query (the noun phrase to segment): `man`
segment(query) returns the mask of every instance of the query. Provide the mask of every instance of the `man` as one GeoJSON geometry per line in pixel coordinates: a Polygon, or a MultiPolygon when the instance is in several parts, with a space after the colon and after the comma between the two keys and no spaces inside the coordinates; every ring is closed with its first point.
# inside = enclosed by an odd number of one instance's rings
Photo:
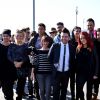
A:
{"type": "MultiPolygon", "coordinates": [[[[41,40],[43,36],[47,36],[46,32],[44,31],[46,31],[46,27],[45,24],[41,23],[39,24],[38,25],[38,33],[30,40],[29,45],[30,46],[37,48],[35,49],[40,49],[42,47],[41,40]]],[[[39,91],[39,89],[37,79],[35,79],[34,85],[36,96],[37,99],[40,100],[39,91]]],[[[53,41],[53,39],[50,43],[50,47],[52,43],[53,41]]],[[[35,72],[35,74],[36,74],[36,73],[35,72]]],[[[36,77],[35,76],[35,78],[36,78],[36,77]]]]}
{"type": "Polygon", "coordinates": [[[30,28],[28,26],[27,28],[23,28],[22,31],[24,32],[25,36],[25,43],[28,43],[30,39],[30,28]]]}
{"type": "Polygon", "coordinates": [[[70,33],[68,29],[64,28],[62,32],[61,33],[61,42],[58,43],[54,43],[50,49],[48,56],[49,59],[54,66],[53,70],[54,72],[54,76],[55,74],[54,78],[55,82],[54,80],[53,93],[53,100],[66,100],[66,96],[68,84],[68,82],[70,74],[70,70],[74,70],[73,69],[75,58],[75,51],[72,46],[69,42],[70,37],[70,33]],[[61,92],[61,96],[60,94],[61,92]]]}
{"type": "Polygon", "coordinates": [[[87,21],[87,28],[88,32],[90,35],[90,36],[92,39],[97,37],[96,31],[94,29],[95,25],[95,21],[91,18],[90,17],[87,21]]]}
{"type": "Polygon", "coordinates": [[[58,22],[57,25],[57,29],[58,33],[57,34],[54,38],[54,42],[57,43],[58,43],[62,40],[61,39],[60,35],[64,27],[64,24],[62,22],[58,22]]]}
{"type": "Polygon", "coordinates": [[[50,33],[49,31],[50,34],[50,36],[53,40],[54,38],[55,37],[57,33],[56,28],[52,27],[50,33]]]}
{"type": "MultiPolygon", "coordinates": [[[[95,40],[97,37],[97,33],[95,29],[94,31],[95,23],[94,19],[90,18],[88,19],[87,20],[87,28],[88,32],[90,35],[90,36],[94,43],[95,48],[96,48],[96,44],[95,40]]],[[[93,91],[92,95],[93,93],[93,98],[96,98],[98,93],[98,86],[97,79],[93,79],[93,91]]]]}
{"type": "Polygon", "coordinates": [[[7,29],[5,29],[2,34],[3,41],[2,42],[0,45],[0,79],[2,90],[2,91],[4,94],[5,100],[14,100],[13,97],[13,88],[14,82],[16,79],[17,78],[16,69],[13,63],[8,60],[8,49],[11,44],[10,40],[11,38],[11,30],[7,29]]]}
{"type": "MultiPolygon", "coordinates": [[[[99,92],[99,88],[100,80],[100,62],[99,64],[98,73],[98,77],[95,81],[94,79],[94,87],[93,96],[93,100],[96,100],[99,92]]],[[[95,47],[97,51],[98,61],[99,63],[100,61],[100,28],[98,28],[97,31],[97,37],[94,41],[95,47]]]]}
{"type": "Polygon", "coordinates": [[[46,27],[45,24],[41,23],[39,24],[38,25],[38,33],[30,40],[29,45],[30,46],[36,47],[38,49],[42,48],[41,47],[41,40],[42,36],[43,36],[47,35],[45,31],[46,31],[46,27]]]}

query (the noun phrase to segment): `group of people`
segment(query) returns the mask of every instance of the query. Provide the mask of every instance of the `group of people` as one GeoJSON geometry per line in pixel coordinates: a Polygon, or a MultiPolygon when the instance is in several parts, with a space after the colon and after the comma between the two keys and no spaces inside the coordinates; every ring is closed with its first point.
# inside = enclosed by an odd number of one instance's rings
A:
{"type": "Polygon", "coordinates": [[[71,100],[96,100],[99,92],[100,76],[100,52],[99,54],[100,48],[100,27],[96,30],[94,30],[95,25],[95,21],[91,18],[90,17],[87,21],[87,31],[83,31],[82,32],[81,27],[77,26],[74,27],[71,34],[69,30],[65,27],[63,22],[58,22],[57,25],[57,29],[53,27],[51,31],[49,36],[46,32],[46,28],[45,24],[41,23],[38,26],[38,32],[33,31],[31,35],[30,33],[30,29],[29,28],[25,28],[21,30],[17,30],[15,35],[11,37],[11,30],[9,29],[5,29],[2,34],[2,41],[0,44],[0,81],[2,89],[2,91],[6,100],[14,100],[13,97],[13,85],[15,84],[17,85],[16,92],[17,95],[16,100],[22,100],[23,95],[25,95],[24,87],[25,87],[26,80],[28,79],[28,83],[29,97],[33,98],[33,94],[34,94],[37,100],[51,100],[51,92],[53,96],[53,100],[66,100],[67,90],[68,84],[70,79],[71,100]],[[84,92],[83,88],[85,84],[86,83],[87,83],[86,90],[87,90],[86,97],[84,96],[84,92]],[[33,81],[34,79],[34,83],[33,85],[33,81]]]}

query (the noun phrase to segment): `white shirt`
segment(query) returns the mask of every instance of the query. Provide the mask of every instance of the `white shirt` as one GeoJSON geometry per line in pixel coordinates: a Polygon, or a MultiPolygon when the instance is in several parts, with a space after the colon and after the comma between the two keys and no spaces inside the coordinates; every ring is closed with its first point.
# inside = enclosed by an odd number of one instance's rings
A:
{"type": "MultiPolygon", "coordinates": [[[[66,45],[61,42],[60,55],[59,63],[57,68],[57,72],[58,71],[62,72],[63,66],[63,61],[64,49],[64,45],[66,45]]],[[[66,50],[65,59],[65,64],[64,71],[68,71],[69,69],[69,46],[67,42],[66,46],[66,50]]]]}

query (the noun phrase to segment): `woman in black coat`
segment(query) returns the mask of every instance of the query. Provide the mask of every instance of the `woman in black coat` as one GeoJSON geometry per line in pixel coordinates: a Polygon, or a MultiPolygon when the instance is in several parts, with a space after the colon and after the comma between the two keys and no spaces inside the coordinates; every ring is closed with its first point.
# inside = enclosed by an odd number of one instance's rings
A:
{"type": "Polygon", "coordinates": [[[90,37],[87,32],[82,32],[80,35],[79,41],[78,44],[76,51],[76,62],[77,66],[76,71],[76,100],[82,99],[80,100],[85,100],[84,95],[83,88],[85,83],[87,82],[87,89],[86,100],[91,100],[92,98],[92,87],[93,79],[97,79],[98,71],[98,61],[96,51],[94,47],[93,43],[90,37]]]}
{"type": "MultiPolygon", "coordinates": [[[[75,94],[75,85],[76,77],[75,79],[76,69],[76,62],[72,71],[71,69],[70,80],[70,84],[71,94],[72,100],[75,100],[76,95],[75,94]]],[[[75,26],[73,29],[72,33],[72,37],[70,41],[70,42],[73,46],[75,49],[75,51],[78,44],[79,36],[81,32],[81,27],[75,26]]]]}

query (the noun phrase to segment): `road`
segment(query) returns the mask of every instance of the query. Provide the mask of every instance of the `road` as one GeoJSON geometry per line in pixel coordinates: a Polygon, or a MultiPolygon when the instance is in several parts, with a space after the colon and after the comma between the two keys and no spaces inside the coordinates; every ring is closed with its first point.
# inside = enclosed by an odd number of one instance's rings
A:
{"type": "MultiPolygon", "coordinates": [[[[68,92],[66,98],[67,96],[66,100],[71,100],[70,91],[69,85],[68,87],[68,92]]],[[[2,92],[2,89],[0,89],[0,100],[5,100],[2,92]]],[[[37,100],[35,98],[31,99],[29,99],[26,97],[21,100],[37,100]]],[[[25,87],[25,92],[28,93],[27,88],[27,83],[25,87]]],[[[14,100],[17,100],[15,99],[16,97],[15,88],[14,91],[14,100]]],[[[100,93],[99,91],[98,100],[100,100],[100,93]]],[[[84,85],[84,90],[86,94],[86,92],[85,88],[86,88],[84,85]]],[[[100,91],[100,88],[99,89],[100,91]]]]}

